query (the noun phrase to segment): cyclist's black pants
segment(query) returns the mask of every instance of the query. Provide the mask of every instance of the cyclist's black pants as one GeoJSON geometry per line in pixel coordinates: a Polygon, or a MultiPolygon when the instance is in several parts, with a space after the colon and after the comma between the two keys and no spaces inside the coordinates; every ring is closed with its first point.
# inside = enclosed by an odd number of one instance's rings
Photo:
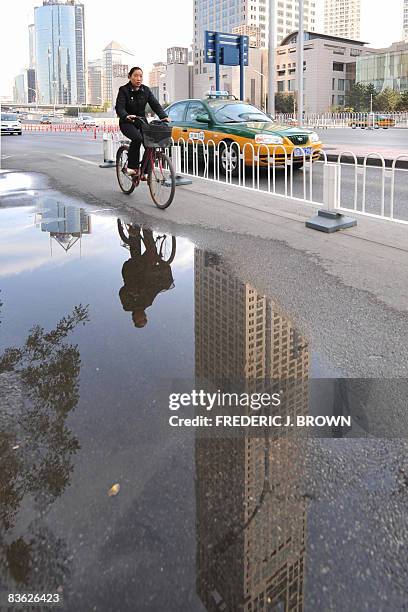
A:
{"type": "Polygon", "coordinates": [[[140,147],[143,141],[142,138],[142,134],[140,129],[130,123],[121,123],[120,126],[121,131],[125,136],[131,140],[128,155],[128,167],[132,169],[138,168],[140,164],[140,147]]]}

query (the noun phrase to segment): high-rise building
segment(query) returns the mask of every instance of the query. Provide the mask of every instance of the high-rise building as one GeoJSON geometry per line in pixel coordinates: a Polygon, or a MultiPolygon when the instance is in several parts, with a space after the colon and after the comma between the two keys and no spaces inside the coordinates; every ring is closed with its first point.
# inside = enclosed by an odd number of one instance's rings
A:
{"type": "MultiPolygon", "coordinates": [[[[208,612],[220,610],[237,610],[244,612],[267,610],[301,612],[303,608],[306,506],[298,491],[302,483],[302,460],[301,445],[288,434],[276,438],[263,431],[258,438],[247,435],[212,435],[196,435],[195,451],[196,465],[197,591],[208,612]]],[[[280,380],[291,378],[299,383],[287,388],[286,402],[278,408],[281,416],[305,415],[308,411],[309,348],[307,342],[277,305],[250,285],[234,277],[213,254],[195,250],[195,387],[208,390],[234,391],[238,389],[251,393],[265,392],[268,378],[280,380]]],[[[243,408],[238,406],[237,413],[242,414],[243,408]]]]}
{"type": "Polygon", "coordinates": [[[41,203],[36,212],[35,219],[37,226],[40,226],[42,232],[47,232],[67,253],[77,242],[81,242],[82,235],[88,235],[92,233],[91,218],[84,209],[71,206],[66,206],[49,198],[44,198],[41,203]]]}
{"type": "Polygon", "coordinates": [[[27,73],[27,99],[28,103],[36,102],[37,100],[36,76],[35,71],[35,25],[31,23],[28,27],[29,41],[29,63],[27,73]]]}
{"type": "Polygon", "coordinates": [[[408,0],[404,0],[403,11],[403,36],[404,40],[408,42],[408,0]]]}
{"type": "Polygon", "coordinates": [[[188,64],[188,48],[182,47],[172,47],[167,49],[167,64],[188,64]]]}
{"type": "Polygon", "coordinates": [[[86,60],[85,37],[85,22],[84,5],[76,0],[68,0],[68,3],[74,6],[75,12],[75,32],[76,54],[76,68],[77,90],[77,104],[86,104],[87,98],[86,60]]]}
{"type": "Polygon", "coordinates": [[[166,73],[166,64],[163,62],[155,62],[152,69],[149,73],[148,82],[150,88],[158,88],[160,83],[160,77],[166,73]]]}
{"type": "Polygon", "coordinates": [[[113,87],[113,78],[117,79],[122,78],[122,85],[126,82],[129,69],[134,65],[134,54],[128,49],[115,41],[111,41],[103,50],[103,81],[104,93],[103,95],[104,101],[114,106],[116,99],[117,91],[116,87],[117,83],[113,87]],[[123,73],[123,78],[118,75],[123,73]],[[115,66],[120,66],[121,68],[115,68],[115,66]]]}
{"type": "Polygon", "coordinates": [[[355,40],[360,39],[361,23],[361,0],[325,0],[324,9],[324,33],[329,35],[343,37],[355,40]]]}
{"type": "Polygon", "coordinates": [[[28,27],[29,41],[29,68],[31,69],[35,69],[35,25],[31,23],[28,27]]]}
{"type": "MultiPolygon", "coordinates": [[[[206,0],[194,0],[194,96],[201,97],[208,88],[208,74],[214,75],[214,64],[205,64],[204,49],[204,40],[205,30],[214,30],[224,32],[232,32],[234,28],[245,26],[257,26],[260,30],[260,47],[266,47],[268,43],[269,20],[268,9],[268,0],[236,0],[230,7],[226,8],[224,0],[214,0],[210,3],[206,0]]],[[[288,34],[298,28],[299,23],[298,0],[276,0],[275,5],[275,31],[277,44],[288,34]]],[[[310,31],[315,31],[316,19],[315,0],[309,0],[304,7],[304,28],[310,31]]]]}
{"type": "Polygon", "coordinates": [[[60,3],[55,0],[43,0],[43,5],[34,9],[35,52],[36,79],[40,103],[51,104],[72,104],[83,103],[86,97],[85,76],[85,49],[83,5],[76,4],[75,0],[69,0],[64,3],[60,3]]]}
{"type": "Polygon", "coordinates": [[[35,75],[35,69],[33,68],[28,68],[26,72],[27,76],[27,99],[28,103],[32,103],[37,102],[37,95],[35,75]]]}
{"type": "Polygon", "coordinates": [[[22,69],[21,73],[14,78],[13,95],[13,100],[15,103],[19,103],[23,104],[28,102],[27,89],[27,71],[22,69]]]}
{"type": "Polygon", "coordinates": [[[88,104],[93,105],[99,106],[103,104],[103,64],[102,59],[98,59],[93,61],[88,61],[87,66],[88,89],[88,93],[87,100],[88,104]]]}
{"type": "Polygon", "coordinates": [[[249,46],[252,47],[258,48],[262,46],[261,41],[261,30],[259,26],[249,25],[241,25],[236,27],[232,28],[232,33],[247,36],[249,37],[249,46]]]}

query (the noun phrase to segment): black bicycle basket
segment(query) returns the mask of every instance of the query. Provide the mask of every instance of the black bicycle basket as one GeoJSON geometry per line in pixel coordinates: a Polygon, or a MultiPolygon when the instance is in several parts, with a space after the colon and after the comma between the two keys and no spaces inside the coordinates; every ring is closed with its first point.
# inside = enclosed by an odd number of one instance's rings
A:
{"type": "Polygon", "coordinates": [[[156,148],[159,147],[164,148],[170,146],[171,144],[172,127],[166,123],[158,121],[152,121],[151,123],[142,125],[142,129],[144,144],[145,147],[152,147],[156,148]]]}

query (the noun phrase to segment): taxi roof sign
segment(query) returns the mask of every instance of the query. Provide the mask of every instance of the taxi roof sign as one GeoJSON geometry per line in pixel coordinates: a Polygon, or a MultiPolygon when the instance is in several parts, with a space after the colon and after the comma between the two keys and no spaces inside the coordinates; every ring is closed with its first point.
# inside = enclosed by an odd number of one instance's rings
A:
{"type": "Polygon", "coordinates": [[[212,99],[237,100],[236,96],[232,94],[231,93],[230,95],[228,91],[219,91],[211,90],[213,91],[209,91],[204,95],[208,99],[212,99]]]}
{"type": "Polygon", "coordinates": [[[228,98],[232,96],[230,95],[228,91],[214,90],[209,90],[211,91],[207,91],[205,95],[209,98],[228,98]]]}

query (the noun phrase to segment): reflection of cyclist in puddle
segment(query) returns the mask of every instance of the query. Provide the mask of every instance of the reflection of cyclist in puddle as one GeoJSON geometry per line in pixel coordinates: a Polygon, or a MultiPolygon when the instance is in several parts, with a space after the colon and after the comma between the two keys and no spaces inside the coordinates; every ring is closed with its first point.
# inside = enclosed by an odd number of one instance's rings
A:
{"type": "Polygon", "coordinates": [[[171,261],[165,261],[156,241],[151,230],[134,225],[127,225],[128,237],[124,233],[122,223],[118,219],[118,228],[122,239],[129,248],[131,257],[123,264],[122,273],[124,285],[118,293],[124,310],[132,313],[132,317],[135,327],[141,328],[147,324],[147,317],[145,311],[151,305],[158,294],[171,288],[173,284],[173,279],[170,264],[174,256],[170,257],[171,261]],[[143,244],[145,249],[142,254],[143,244]]]}

